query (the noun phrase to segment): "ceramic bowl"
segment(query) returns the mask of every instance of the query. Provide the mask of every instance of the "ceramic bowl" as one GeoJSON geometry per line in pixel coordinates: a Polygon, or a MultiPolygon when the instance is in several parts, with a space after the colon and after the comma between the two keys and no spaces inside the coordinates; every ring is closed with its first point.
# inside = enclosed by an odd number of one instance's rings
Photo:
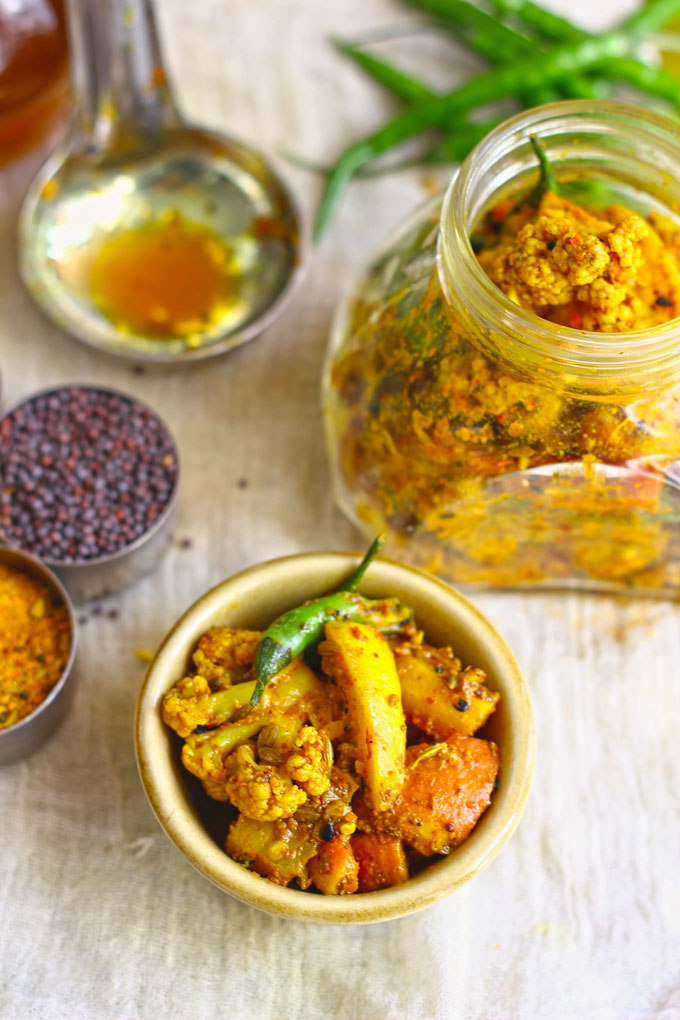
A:
{"type": "Polygon", "coordinates": [[[136,755],[142,783],[159,822],[179,850],[210,881],[239,900],[289,919],[341,924],[378,922],[408,914],[439,901],[476,875],[495,857],[516,828],[528,797],[534,761],[534,723],[526,684],[512,652],[486,618],[463,596],[443,582],[416,569],[380,558],[372,563],[359,589],[369,597],[397,596],[414,609],[417,622],[433,645],[452,645],[461,661],[484,668],[489,686],[501,693],[500,706],[480,734],[496,741],[501,751],[500,785],[480,822],[462,845],[401,885],[368,893],[329,897],[274,884],[233,861],[223,849],[224,832],[215,827],[214,810],[224,813],[224,807],[208,800],[197,780],[185,771],[180,761],[181,741],[162,722],[160,708],[163,693],[187,671],[190,656],[200,636],[213,624],[262,629],[283,612],[340,584],[359,563],[360,555],[333,552],[304,554],[265,562],[224,581],[200,598],[178,621],[163,642],[147,672],[139,695],[136,717],[136,755]]]}

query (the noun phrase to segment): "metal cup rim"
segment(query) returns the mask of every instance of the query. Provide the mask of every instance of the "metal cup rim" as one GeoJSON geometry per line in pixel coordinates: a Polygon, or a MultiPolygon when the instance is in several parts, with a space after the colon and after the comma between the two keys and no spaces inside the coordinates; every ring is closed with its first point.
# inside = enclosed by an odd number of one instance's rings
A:
{"type": "Polygon", "coordinates": [[[68,658],[57,681],[43,700],[35,709],[22,719],[8,727],[0,729],[0,744],[6,734],[15,734],[22,729],[27,730],[58,696],[65,685],[72,671],[76,655],[78,639],[77,626],[73,604],[63,584],[43,560],[21,549],[11,546],[0,545],[0,563],[5,562],[7,554],[16,562],[19,570],[27,567],[29,572],[40,577],[48,586],[58,594],[67,610],[69,620],[71,643],[68,658]]]}

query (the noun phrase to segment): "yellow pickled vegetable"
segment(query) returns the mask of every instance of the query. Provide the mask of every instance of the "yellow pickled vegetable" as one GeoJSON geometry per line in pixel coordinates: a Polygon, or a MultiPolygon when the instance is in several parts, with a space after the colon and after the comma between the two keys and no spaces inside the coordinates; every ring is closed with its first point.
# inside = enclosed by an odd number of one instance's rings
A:
{"type": "Polygon", "coordinates": [[[306,865],[317,852],[320,840],[315,835],[311,826],[292,818],[273,821],[255,820],[240,814],[231,826],[227,839],[226,848],[231,857],[277,884],[286,885],[296,879],[304,890],[311,882],[306,865]]]}
{"type": "Polygon", "coordinates": [[[461,663],[443,649],[438,651],[427,646],[412,648],[407,646],[402,654],[397,648],[396,661],[406,721],[439,740],[444,740],[456,732],[469,736],[482,726],[495,709],[499,696],[484,685],[485,675],[482,670],[475,668],[461,669],[461,663]]]}
{"type": "Polygon", "coordinates": [[[324,640],[319,648],[325,673],[339,685],[347,698],[349,731],[357,747],[357,768],[365,782],[366,799],[373,811],[383,811],[391,805],[403,785],[406,742],[406,730],[401,701],[401,690],[393,653],[386,639],[371,626],[339,620],[326,623],[324,640]]]}

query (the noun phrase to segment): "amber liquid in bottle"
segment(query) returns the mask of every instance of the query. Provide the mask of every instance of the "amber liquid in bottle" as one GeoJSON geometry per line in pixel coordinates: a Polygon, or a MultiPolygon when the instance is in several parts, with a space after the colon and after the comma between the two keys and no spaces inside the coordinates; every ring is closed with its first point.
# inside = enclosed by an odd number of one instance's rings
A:
{"type": "Polygon", "coordinates": [[[68,91],[67,78],[67,43],[63,0],[0,0],[0,164],[5,163],[29,149],[40,141],[66,108],[68,91]]]}

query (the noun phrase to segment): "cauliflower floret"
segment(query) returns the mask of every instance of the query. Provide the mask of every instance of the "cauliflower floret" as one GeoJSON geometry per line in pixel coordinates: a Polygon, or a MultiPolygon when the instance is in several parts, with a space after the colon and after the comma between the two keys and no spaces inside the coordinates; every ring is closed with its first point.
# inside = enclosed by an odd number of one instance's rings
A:
{"type": "Polygon", "coordinates": [[[210,798],[219,802],[227,802],[230,798],[226,787],[224,778],[220,779],[215,779],[209,776],[205,776],[200,780],[206,793],[210,798]]]}
{"type": "Polygon", "coordinates": [[[288,775],[311,796],[320,796],[327,792],[330,786],[330,774],[333,761],[332,746],[328,737],[319,733],[314,726],[302,726],[295,741],[295,746],[298,750],[291,753],[285,764],[288,775]]]}
{"type": "MultiPolygon", "coordinates": [[[[578,232],[576,225],[567,220],[561,223],[559,233],[550,229],[550,223],[546,224],[545,234],[548,238],[547,245],[556,239],[556,244],[551,248],[547,248],[549,258],[558,273],[562,275],[571,287],[587,284],[598,278],[609,269],[610,256],[606,245],[603,240],[591,234],[578,232]]],[[[541,224],[540,219],[537,228],[541,224]]]]}
{"type": "Polygon", "coordinates": [[[529,223],[520,230],[516,239],[516,245],[509,247],[495,264],[492,275],[493,280],[505,293],[514,298],[515,292],[522,299],[533,305],[562,304],[570,300],[572,289],[567,280],[551,262],[545,240],[537,235],[537,225],[529,223]]]}
{"type": "Polygon", "coordinates": [[[224,731],[232,727],[223,727],[204,735],[189,734],[183,746],[181,756],[184,766],[202,782],[210,797],[222,801],[228,799],[225,790],[226,781],[236,768],[235,753],[225,756],[216,741],[224,731]]]}
{"type": "Polygon", "coordinates": [[[599,279],[586,286],[577,289],[576,296],[589,309],[583,312],[583,328],[587,330],[610,332],[634,329],[640,312],[641,302],[628,294],[626,287],[622,284],[611,283],[605,279],[599,279]]]}
{"type": "Polygon", "coordinates": [[[260,636],[259,632],[231,628],[224,626],[217,626],[209,629],[199,642],[193,656],[194,663],[199,673],[210,681],[219,681],[224,687],[243,679],[245,668],[252,665],[254,661],[256,647],[260,636]]]}
{"type": "Polygon", "coordinates": [[[604,239],[611,252],[616,258],[612,259],[612,264],[609,271],[610,278],[615,281],[632,279],[643,262],[643,250],[639,242],[649,234],[649,228],[642,218],[636,215],[631,215],[624,218],[604,239]]]}
{"type": "MultiPolygon", "coordinates": [[[[226,791],[230,801],[244,816],[257,820],[268,821],[291,817],[308,798],[304,790],[294,784],[281,766],[267,765],[256,762],[253,748],[247,744],[242,744],[230,758],[235,758],[235,769],[226,781],[226,791]]],[[[225,766],[229,770],[229,759],[225,766]]]]}
{"type": "Polygon", "coordinates": [[[562,306],[578,300],[584,305],[583,328],[604,331],[632,329],[641,310],[630,291],[643,261],[643,251],[640,241],[650,233],[647,224],[636,214],[627,215],[617,226],[595,221],[599,236],[587,228],[594,224],[582,224],[570,216],[551,211],[522,228],[509,246],[505,248],[493,264],[491,274],[495,283],[510,297],[532,307],[562,306]]]}
{"type": "Polygon", "coordinates": [[[211,704],[210,699],[211,691],[207,680],[200,675],[182,678],[166,693],[162,705],[162,717],[165,723],[173,729],[182,737],[186,737],[199,726],[204,725],[209,720],[211,713],[211,704]]]}
{"type": "Polygon", "coordinates": [[[594,235],[583,231],[578,225],[568,218],[545,215],[539,217],[535,224],[529,222],[519,232],[514,243],[503,254],[494,267],[493,276],[494,282],[507,293],[514,289],[526,302],[536,306],[565,304],[573,299],[575,286],[584,285],[601,276],[609,267],[610,257],[606,244],[594,235]]]}

